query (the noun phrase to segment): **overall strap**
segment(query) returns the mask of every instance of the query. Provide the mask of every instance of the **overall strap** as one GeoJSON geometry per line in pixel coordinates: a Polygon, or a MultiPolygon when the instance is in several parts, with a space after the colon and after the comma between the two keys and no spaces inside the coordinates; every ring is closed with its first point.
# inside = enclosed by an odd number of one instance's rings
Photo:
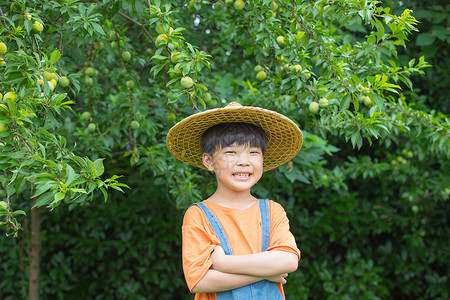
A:
{"type": "Polygon", "coordinates": [[[193,204],[199,206],[202,210],[207,218],[212,228],[219,240],[224,251],[226,255],[233,255],[232,250],[224,230],[216,217],[210,209],[204,204],[200,202],[193,204]]]}
{"type": "Polygon", "coordinates": [[[270,218],[269,203],[267,199],[260,199],[259,202],[261,217],[261,221],[262,241],[261,250],[262,252],[266,251],[269,246],[270,232],[270,218]]]}

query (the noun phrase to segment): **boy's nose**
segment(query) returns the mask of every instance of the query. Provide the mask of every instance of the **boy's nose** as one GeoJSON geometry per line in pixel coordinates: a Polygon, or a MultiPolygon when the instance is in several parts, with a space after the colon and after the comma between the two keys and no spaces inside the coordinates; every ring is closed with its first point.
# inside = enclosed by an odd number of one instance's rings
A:
{"type": "Polygon", "coordinates": [[[238,159],[237,164],[240,165],[249,165],[249,159],[247,155],[245,154],[240,154],[238,157],[238,159]]]}

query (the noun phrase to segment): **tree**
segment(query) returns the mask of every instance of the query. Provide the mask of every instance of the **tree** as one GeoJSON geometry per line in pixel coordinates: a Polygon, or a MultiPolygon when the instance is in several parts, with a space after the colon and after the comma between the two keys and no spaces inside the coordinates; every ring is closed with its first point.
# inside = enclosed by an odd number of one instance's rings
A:
{"type": "MultiPolygon", "coordinates": [[[[430,67],[426,57],[408,45],[419,25],[411,10],[405,7],[397,13],[375,1],[246,1],[243,9],[229,1],[102,1],[24,1],[2,4],[0,41],[8,47],[2,57],[0,84],[0,123],[3,201],[0,208],[6,232],[18,236],[17,250],[20,243],[39,249],[39,238],[28,240],[25,213],[32,216],[32,227],[40,223],[40,206],[55,210],[44,217],[54,221],[88,219],[94,222],[84,229],[72,222],[60,225],[66,229],[53,232],[75,250],[78,243],[92,249],[86,238],[68,238],[68,232],[92,232],[94,240],[109,244],[98,249],[118,262],[141,261],[146,267],[159,266],[157,262],[122,243],[137,244],[133,236],[143,232],[167,244],[152,246],[150,254],[162,261],[170,249],[179,250],[176,233],[162,225],[166,219],[179,223],[182,210],[172,215],[160,203],[168,198],[180,208],[199,200],[213,190],[213,177],[173,159],[164,147],[167,130],[180,119],[199,110],[222,106],[231,101],[276,110],[288,116],[300,125],[305,137],[301,154],[284,166],[266,174],[254,191],[261,197],[275,197],[286,207],[303,254],[303,271],[292,274],[294,284],[286,288],[294,298],[321,297],[379,298],[442,297],[448,296],[445,254],[446,218],[439,211],[447,211],[450,143],[448,112],[445,95],[432,104],[419,80],[430,67]],[[99,189],[108,203],[99,210],[115,216],[134,229],[130,231],[119,222],[109,221],[122,232],[112,233],[107,219],[89,211],[99,189]],[[106,193],[108,188],[119,189],[131,186],[126,205],[119,195],[106,193]],[[431,255],[425,251],[428,245],[443,252],[431,255]],[[152,215],[151,206],[158,207],[163,216],[152,215]],[[126,184],[117,180],[122,175],[126,184]]],[[[79,272],[94,273],[100,283],[101,271],[88,272],[74,263],[76,255],[67,250],[43,249],[45,258],[62,266],[57,272],[67,285],[55,286],[52,280],[43,278],[49,296],[91,298],[93,293],[118,298],[146,298],[152,293],[158,295],[170,285],[173,289],[183,286],[181,277],[162,277],[153,292],[145,288],[150,279],[134,278],[117,290],[105,283],[110,291],[88,282],[87,294],[76,294],[78,284],[70,280],[68,264],[79,272]]],[[[112,272],[117,282],[125,282],[109,263],[88,261],[112,272]]],[[[32,299],[38,298],[38,283],[30,280],[28,296],[32,299]]],[[[38,251],[29,257],[31,275],[38,265],[38,251]]],[[[145,274],[145,270],[125,268],[127,274],[145,274]]],[[[1,288],[5,291],[15,290],[12,283],[1,288]]],[[[178,261],[170,260],[171,272],[178,261]]]]}

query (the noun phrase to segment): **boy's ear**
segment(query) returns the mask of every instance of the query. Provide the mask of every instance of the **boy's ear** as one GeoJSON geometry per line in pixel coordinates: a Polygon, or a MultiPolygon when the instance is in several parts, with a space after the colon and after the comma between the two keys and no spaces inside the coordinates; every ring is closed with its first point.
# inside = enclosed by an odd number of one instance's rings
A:
{"type": "Polygon", "coordinates": [[[214,171],[212,159],[211,155],[207,154],[208,153],[203,153],[202,156],[202,160],[205,167],[210,171],[214,171]]]}

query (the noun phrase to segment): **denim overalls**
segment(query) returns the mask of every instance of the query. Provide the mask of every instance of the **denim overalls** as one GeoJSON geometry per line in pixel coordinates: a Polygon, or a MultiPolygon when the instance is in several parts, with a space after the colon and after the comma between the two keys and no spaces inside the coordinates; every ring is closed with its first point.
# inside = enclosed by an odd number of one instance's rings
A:
{"type": "MultiPolygon", "coordinates": [[[[277,283],[266,280],[263,280],[258,282],[235,289],[218,293],[217,300],[239,299],[240,300],[282,300],[283,298],[278,287],[277,283]]],[[[217,219],[210,209],[204,204],[199,202],[194,204],[200,207],[206,216],[211,226],[219,240],[226,255],[233,255],[231,248],[226,235],[222,227],[217,219]]],[[[261,216],[262,242],[261,251],[266,251],[269,245],[270,227],[270,217],[268,199],[260,199],[259,204],[261,216]]]]}

